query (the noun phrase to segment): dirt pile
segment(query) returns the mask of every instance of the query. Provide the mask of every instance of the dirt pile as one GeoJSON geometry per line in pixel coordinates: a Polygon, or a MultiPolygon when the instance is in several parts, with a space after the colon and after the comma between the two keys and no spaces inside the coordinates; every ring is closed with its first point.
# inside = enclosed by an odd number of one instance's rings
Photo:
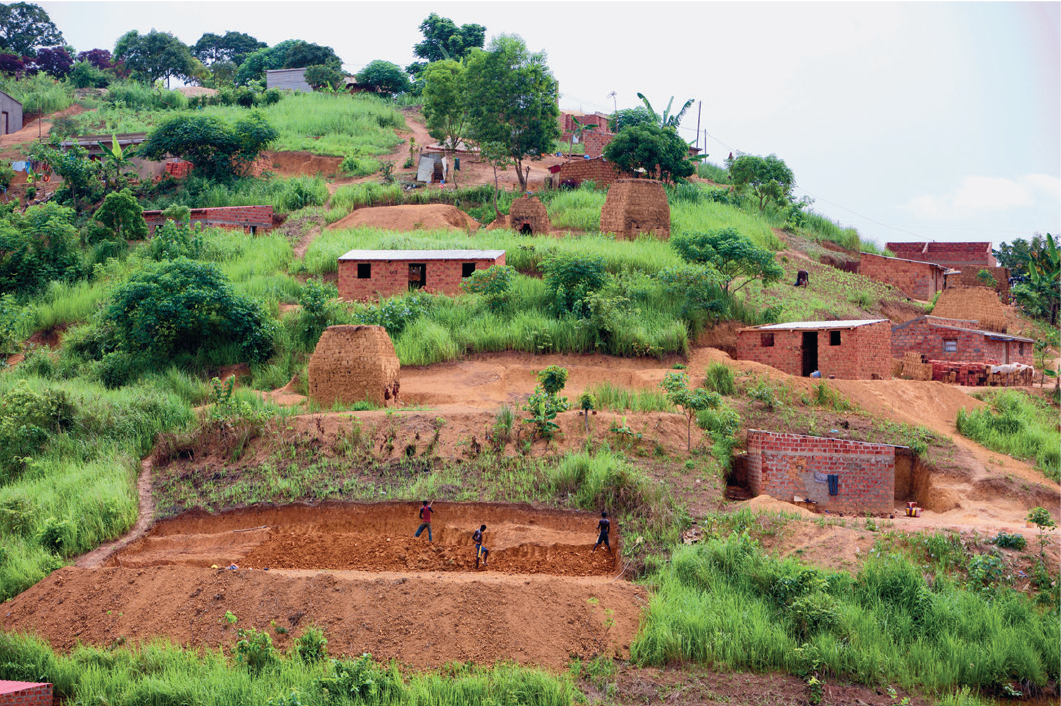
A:
{"type": "Polygon", "coordinates": [[[643,233],[654,235],[665,240],[670,238],[670,210],[666,194],[660,182],[646,179],[620,179],[610,187],[601,214],[601,232],[613,233],[621,239],[633,240],[643,233]]]}
{"type": "Polygon", "coordinates": [[[458,230],[470,233],[478,229],[479,225],[471,216],[449,204],[430,204],[426,205],[404,205],[364,208],[356,210],[344,218],[328,226],[330,230],[366,227],[407,232],[419,230],[458,230]]]}
{"type": "Polygon", "coordinates": [[[350,404],[368,399],[379,405],[392,405],[397,403],[400,386],[400,365],[391,340],[383,327],[360,325],[329,326],[323,333],[308,364],[309,396],[324,407],[330,407],[336,402],[350,404]]]}
{"type": "Polygon", "coordinates": [[[312,154],[308,152],[294,151],[287,151],[283,152],[265,152],[264,156],[273,170],[280,176],[315,176],[319,174],[326,176],[332,176],[338,173],[342,158],[312,154]]]}

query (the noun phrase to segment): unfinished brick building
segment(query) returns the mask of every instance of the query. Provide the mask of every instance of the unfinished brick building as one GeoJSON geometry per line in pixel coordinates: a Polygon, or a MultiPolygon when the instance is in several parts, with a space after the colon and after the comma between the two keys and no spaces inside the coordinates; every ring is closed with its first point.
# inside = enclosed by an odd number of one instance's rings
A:
{"type": "Polygon", "coordinates": [[[670,238],[670,210],[666,193],[659,181],[646,179],[620,179],[610,187],[601,214],[601,232],[614,233],[618,239],[634,240],[641,234],[653,235],[665,240],[670,238]]]}
{"type": "Polygon", "coordinates": [[[534,234],[548,234],[552,228],[546,208],[536,196],[532,197],[526,194],[512,203],[509,214],[511,228],[517,232],[529,235],[534,234]]]}
{"type": "Polygon", "coordinates": [[[984,268],[972,268],[965,271],[949,271],[945,276],[944,289],[977,287],[991,289],[997,293],[1002,304],[1010,303],[1009,269],[1004,267],[986,267],[984,268]],[[994,282],[994,286],[980,278],[981,272],[986,272],[994,282]]]}
{"type": "Polygon", "coordinates": [[[428,292],[456,295],[461,293],[461,281],[476,270],[505,264],[505,250],[351,250],[338,259],[339,293],[345,300],[359,300],[387,297],[418,289],[428,292]]]}
{"type": "Polygon", "coordinates": [[[916,353],[931,361],[950,361],[988,363],[994,365],[1017,363],[1032,365],[1034,340],[1028,338],[989,331],[979,330],[976,321],[929,316],[923,316],[892,327],[892,357],[903,358],[907,352],[916,353]]]}
{"type": "Polygon", "coordinates": [[[807,377],[817,370],[823,378],[833,377],[841,379],[890,379],[892,369],[891,342],[892,328],[887,319],[803,322],[767,325],[738,330],[737,359],[756,361],[776,368],[791,375],[807,377]]]}
{"type": "Polygon", "coordinates": [[[944,288],[946,267],[934,263],[881,256],[865,253],[861,253],[857,273],[876,281],[891,285],[913,299],[928,301],[944,288]]]}
{"type": "Polygon", "coordinates": [[[39,683],[15,681],[0,681],[0,706],[53,706],[53,685],[49,683],[39,683]]]}
{"type": "Polygon", "coordinates": [[[328,327],[323,333],[308,364],[309,397],[325,408],[337,403],[350,404],[366,400],[382,406],[397,404],[400,387],[400,365],[392,341],[382,326],[343,325],[328,327]]]}
{"type": "Polygon", "coordinates": [[[773,433],[750,428],[747,439],[747,474],[749,488],[754,495],[767,494],[784,502],[811,501],[821,510],[858,513],[865,512],[891,512],[895,507],[896,473],[896,452],[904,447],[831,438],[773,433]]]}
{"type": "Polygon", "coordinates": [[[592,181],[599,186],[609,186],[620,179],[630,179],[633,175],[621,171],[612,163],[601,157],[593,159],[577,159],[558,165],[549,168],[552,186],[558,187],[565,183],[579,185],[586,181],[592,181]]]}
{"type": "Polygon", "coordinates": [[[571,143],[575,128],[574,118],[577,118],[582,125],[595,125],[594,129],[585,131],[581,137],[585,155],[592,158],[601,156],[605,147],[614,139],[615,135],[608,128],[609,116],[600,113],[588,115],[575,115],[571,113],[562,113],[560,119],[561,137],[559,141],[562,145],[571,143]]]}
{"type": "Polygon", "coordinates": [[[952,243],[930,242],[891,242],[886,244],[886,248],[900,258],[935,263],[951,269],[966,271],[972,268],[980,269],[997,267],[997,262],[993,256],[990,242],[972,242],[952,243]]]}
{"type": "MultiPolygon", "coordinates": [[[[191,209],[190,214],[190,224],[209,228],[238,229],[250,235],[260,235],[273,229],[273,206],[239,206],[237,207],[226,207],[191,209]]],[[[154,236],[156,228],[162,225],[165,220],[160,210],[143,211],[150,235],[154,236]]]]}

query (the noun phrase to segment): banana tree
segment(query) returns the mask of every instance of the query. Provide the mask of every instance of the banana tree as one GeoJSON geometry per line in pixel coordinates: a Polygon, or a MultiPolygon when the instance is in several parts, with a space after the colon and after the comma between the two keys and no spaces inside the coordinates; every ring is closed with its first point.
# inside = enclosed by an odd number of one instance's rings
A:
{"type": "MultiPolygon", "coordinates": [[[[114,187],[118,188],[122,171],[131,167],[131,159],[137,148],[131,145],[123,149],[117,139],[116,135],[112,135],[112,145],[109,147],[101,141],[96,142],[102,150],[106,165],[114,167],[114,187]]],[[[110,189],[110,180],[104,167],[105,188],[110,189]]]]}
{"type": "Polygon", "coordinates": [[[695,99],[690,99],[686,101],[681,110],[674,114],[670,113],[674,100],[673,95],[662,115],[656,113],[648,99],[640,92],[636,95],[642,100],[649,112],[656,116],[659,121],[660,127],[677,129],[680,124],[682,117],[695,101],[695,99]]]}
{"type": "Polygon", "coordinates": [[[576,140],[580,141],[586,132],[597,128],[597,125],[593,124],[585,124],[579,121],[577,117],[572,116],[573,128],[571,131],[571,139],[569,143],[569,161],[572,157],[573,153],[573,145],[576,140]]]}

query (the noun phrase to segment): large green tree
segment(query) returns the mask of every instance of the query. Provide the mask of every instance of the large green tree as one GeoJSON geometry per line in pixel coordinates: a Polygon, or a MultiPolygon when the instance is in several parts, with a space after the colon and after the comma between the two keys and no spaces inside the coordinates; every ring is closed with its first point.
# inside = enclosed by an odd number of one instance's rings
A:
{"type": "Polygon", "coordinates": [[[414,55],[424,61],[415,62],[406,67],[406,71],[419,79],[422,73],[429,63],[446,60],[459,60],[465,57],[475,48],[484,47],[486,27],[478,24],[466,24],[458,27],[451,19],[442,17],[432,12],[421,24],[419,28],[425,38],[414,46],[414,55]]]}
{"type": "Polygon", "coordinates": [[[45,10],[35,4],[20,2],[0,6],[0,49],[22,56],[35,56],[37,48],[65,45],[65,40],[45,10]]]}
{"type": "Polygon", "coordinates": [[[167,87],[171,77],[186,79],[195,77],[199,66],[192,56],[188,47],[171,34],[152,30],[149,34],[141,35],[135,30],[130,30],[117,41],[113,55],[115,60],[123,62],[133,73],[136,77],[150,83],[162,78],[166,79],[167,87]]]}
{"type": "Polygon", "coordinates": [[[31,293],[53,280],[69,280],[79,276],[78,266],[80,261],[77,246],[78,233],[73,224],[75,215],[73,210],[53,203],[30,207],[24,214],[8,214],[0,220],[0,294],[7,293],[24,294],[31,293]]]}
{"type": "Polygon", "coordinates": [[[369,85],[379,92],[385,94],[404,93],[410,91],[412,87],[407,75],[402,68],[393,63],[377,59],[365,66],[357,75],[358,82],[369,85]]]}
{"type": "Polygon", "coordinates": [[[241,32],[229,31],[222,35],[211,33],[204,33],[192,48],[193,55],[206,65],[211,65],[217,62],[231,62],[237,66],[250,54],[260,49],[267,48],[267,44],[258,40],[252,36],[241,32]]]}
{"type": "Polygon", "coordinates": [[[1047,233],[1045,237],[1038,234],[1027,240],[1016,238],[1010,244],[1002,243],[994,253],[999,265],[1009,269],[1012,283],[1011,295],[1030,315],[1046,320],[1052,325],[1057,325],[1061,300],[1061,255],[1054,235],[1047,233]]]}
{"type": "Polygon", "coordinates": [[[225,181],[239,175],[279,134],[260,113],[254,112],[236,121],[232,126],[216,117],[199,114],[176,115],[160,123],[150,134],[137,154],[148,159],[161,160],[169,156],[177,156],[192,162],[198,174],[209,179],[225,181]]]}
{"type": "Polygon", "coordinates": [[[725,291],[733,293],[755,280],[761,280],[764,287],[778,281],[785,274],[772,252],[756,245],[748,238],[730,227],[706,232],[682,233],[672,237],[670,243],[682,259],[690,263],[711,265],[721,276],[720,284],[725,291]],[[743,282],[731,290],[729,289],[737,280],[744,278],[743,282]]]}
{"type": "Polygon", "coordinates": [[[474,49],[465,61],[466,88],[465,93],[471,136],[476,142],[500,145],[514,162],[521,189],[525,191],[527,186],[523,163],[527,159],[538,160],[551,150],[560,133],[558,121],[557,82],[547,65],[545,52],[530,53],[521,38],[510,35],[501,35],[492,41],[488,50],[474,49]]]}
{"type": "Polygon", "coordinates": [[[430,63],[423,73],[424,85],[422,93],[423,111],[428,132],[435,139],[447,150],[455,150],[461,140],[465,137],[468,127],[468,117],[464,99],[464,67],[462,63],[452,60],[443,60],[430,63]]]}
{"type": "Polygon", "coordinates": [[[298,40],[290,46],[285,56],[283,68],[303,68],[316,65],[325,65],[340,69],[343,61],[337,56],[332,48],[298,40]]]}
{"type": "Polygon", "coordinates": [[[622,129],[604,149],[604,157],[613,162],[621,169],[630,173],[642,168],[650,176],[657,176],[663,181],[683,179],[694,174],[695,168],[688,152],[688,146],[673,129],[661,127],[653,123],[643,123],[622,129]]]}
{"type": "Polygon", "coordinates": [[[791,199],[791,190],[795,184],[793,173],[784,161],[772,154],[765,158],[755,155],[741,154],[732,160],[727,160],[731,182],[739,193],[750,190],[759,201],[760,213],[764,210],[767,202],[772,201],[782,206],[791,199]]]}

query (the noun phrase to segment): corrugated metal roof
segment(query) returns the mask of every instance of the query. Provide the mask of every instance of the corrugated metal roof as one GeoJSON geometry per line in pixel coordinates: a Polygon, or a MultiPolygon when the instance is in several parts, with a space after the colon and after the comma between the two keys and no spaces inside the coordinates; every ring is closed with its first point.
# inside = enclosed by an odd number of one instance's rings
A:
{"type": "Polygon", "coordinates": [[[841,329],[854,328],[886,321],[888,319],[876,319],[872,320],[848,320],[796,322],[766,325],[751,327],[757,330],[763,330],[767,331],[776,330],[807,330],[830,329],[841,329]]]}
{"type": "Polygon", "coordinates": [[[496,259],[505,254],[505,250],[351,250],[337,259],[341,260],[374,261],[405,260],[423,261],[432,260],[469,260],[496,259]]]}

